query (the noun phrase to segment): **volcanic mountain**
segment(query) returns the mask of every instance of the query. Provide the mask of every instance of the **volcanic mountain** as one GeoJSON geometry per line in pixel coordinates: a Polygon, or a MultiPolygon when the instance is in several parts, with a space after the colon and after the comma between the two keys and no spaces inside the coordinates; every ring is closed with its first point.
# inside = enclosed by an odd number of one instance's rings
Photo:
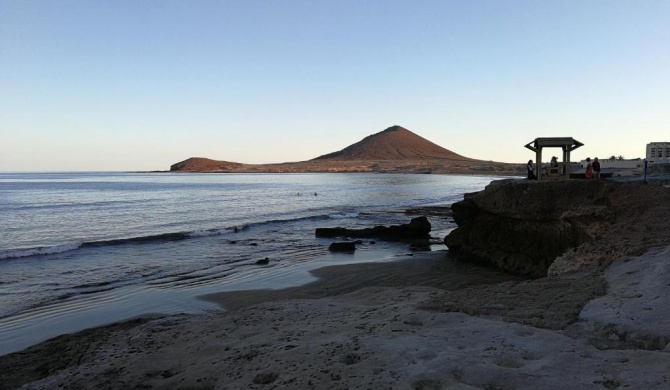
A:
{"type": "Polygon", "coordinates": [[[445,173],[515,175],[523,174],[525,165],[478,160],[462,156],[438,145],[400,126],[392,126],[378,133],[369,136],[339,151],[320,156],[309,161],[271,164],[246,164],[224,161],[218,161],[205,158],[191,158],[172,165],[169,170],[179,172],[279,173],[318,172],[376,172],[399,173],[445,173]]]}
{"type": "Polygon", "coordinates": [[[388,160],[409,160],[434,159],[473,160],[455,153],[436,144],[400,126],[395,125],[368,137],[339,151],[317,157],[310,161],[329,160],[339,160],[346,161],[357,160],[361,161],[388,160]]]}

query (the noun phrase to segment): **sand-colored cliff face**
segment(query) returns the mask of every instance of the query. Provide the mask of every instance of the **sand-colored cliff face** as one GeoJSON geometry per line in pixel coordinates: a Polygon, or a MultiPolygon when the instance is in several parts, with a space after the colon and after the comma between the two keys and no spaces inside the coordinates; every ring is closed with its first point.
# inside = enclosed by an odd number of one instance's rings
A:
{"type": "Polygon", "coordinates": [[[538,277],[575,270],[590,266],[603,264],[626,255],[640,254],[652,247],[670,244],[670,237],[662,233],[670,218],[670,190],[659,185],[636,183],[619,183],[604,181],[575,180],[546,182],[519,180],[500,180],[492,183],[483,191],[465,196],[464,200],[452,206],[454,217],[459,227],[444,239],[452,254],[460,258],[491,265],[523,275],[538,277]]]}
{"type": "Polygon", "coordinates": [[[396,173],[448,173],[469,174],[524,175],[526,165],[477,160],[465,157],[439,146],[400,126],[393,126],[383,131],[372,135],[339,151],[324,155],[308,161],[267,164],[246,164],[200,158],[191,158],[172,165],[169,171],[178,172],[219,172],[242,173],[288,173],[311,172],[373,172],[396,173]]]}

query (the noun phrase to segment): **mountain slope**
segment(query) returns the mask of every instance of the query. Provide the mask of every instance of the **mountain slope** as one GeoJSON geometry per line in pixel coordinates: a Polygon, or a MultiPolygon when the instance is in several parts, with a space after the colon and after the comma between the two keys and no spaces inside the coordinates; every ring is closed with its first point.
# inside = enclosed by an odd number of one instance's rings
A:
{"type": "Polygon", "coordinates": [[[193,157],[171,165],[170,171],[195,172],[220,171],[231,171],[243,167],[245,164],[223,161],[218,161],[206,158],[198,157],[193,157]]]}
{"type": "Polygon", "coordinates": [[[346,161],[357,160],[361,161],[378,160],[401,160],[434,159],[471,160],[433,143],[418,135],[400,126],[392,126],[378,133],[369,136],[358,142],[339,151],[320,156],[310,161],[329,160],[339,160],[346,161]]]}

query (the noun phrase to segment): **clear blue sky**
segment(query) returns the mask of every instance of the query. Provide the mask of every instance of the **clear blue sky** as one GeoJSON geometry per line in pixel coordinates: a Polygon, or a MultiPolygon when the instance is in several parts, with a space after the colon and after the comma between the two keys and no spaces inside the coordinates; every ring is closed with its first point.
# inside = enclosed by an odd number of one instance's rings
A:
{"type": "Polygon", "coordinates": [[[468,157],[507,162],[526,162],[533,154],[522,146],[539,136],[572,136],[585,144],[572,157],[622,155],[627,158],[644,157],[646,142],[670,140],[670,1],[468,1],[341,1],[278,1],[0,0],[0,171],[53,170],[159,170],[192,156],[247,163],[267,163],[306,160],[341,149],[391,125],[399,124],[444,147],[468,157]]]}

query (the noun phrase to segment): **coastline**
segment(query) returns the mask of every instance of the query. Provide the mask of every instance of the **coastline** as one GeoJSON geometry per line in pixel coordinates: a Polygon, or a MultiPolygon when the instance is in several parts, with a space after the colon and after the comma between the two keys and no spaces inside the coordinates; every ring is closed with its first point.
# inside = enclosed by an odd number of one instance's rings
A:
{"type": "MultiPolygon", "coordinates": [[[[228,310],[213,310],[201,315],[181,315],[140,319],[59,337],[14,354],[0,357],[0,384],[9,389],[27,384],[25,388],[118,388],[125,387],[188,388],[351,388],[432,389],[445,388],[556,389],[627,388],[666,389],[670,384],[667,371],[670,360],[670,261],[670,250],[662,215],[653,215],[654,236],[640,228],[627,237],[629,252],[612,259],[611,247],[622,243],[618,228],[626,228],[625,218],[612,224],[608,234],[581,248],[580,256],[608,255],[607,259],[567,272],[532,280],[511,280],[475,285],[466,280],[447,291],[442,284],[449,271],[445,252],[418,253],[400,261],[329,266],[311,272],[321,279],[303,286],[277,290],[256,290],[210,294],[201,298],[225,306],[228,310]]],[[[644,225],[640,209],[631,209],[627,214],[644,225]]],[[[645,198],[634,203],[644,208],[645,198]]],[[[467,265],[457,262],[449,266],[467,265]]]]}
{"type": "MultiPolygon", "coordinates": [[[[313,237],[315,228],[343,225],[348,227],[402,224],[420,210],[406,210],[424,204],[449,204],[461,194],[462,188],[478,190],[490,181],[492,177],[467,177],[399,175],[268,175],[261,180],[251,175],[232,175],[215,178],[204,175],[136,176],[112,173],[41,174],[20,175],[9,178],[10,189],[21,202],[3,205],[6,216],[0,224],[9,232],[0,251],[3,303],[0,308],[0,355],[17,351],[56,336],[152,313],[171,314],[198,311],[216,306],[194,299],[198,295],[229,289],[280,288],[313,280],[304,269],[332,263],[387,260],[386,254],[368,260],[367,252],[388,249],[394,254],[403,255],[408,251],[407,245],[381,242],[361,245],[353,256],[328,253],[330,241],[313,237]],[[45,186],[58,195],[64,187],[73,200],[63,207],[56,201],[23,211],[21,204],[31,204],[31,196],[46,196],[45,186]],[[97,188],[92,195],[95,199],[76,195],[80,186],[97,188]],[[137,202],[133,213],[120,206],[119,198],[137,202]],[[269,264],[257,264],[258,259],[270,258],[269,264]],[[98,215],[106,215],[104,225],[100,225],[98,215]],[[320,193],[318,197],[304,196],[308,192],[320,193]],[[50,217],[48,222],[40,218],[40,213],[50,217]],[[292,272],[299,266],[301,273],[292,272]]],[[[454,223],[441,215],[432,219],[434,234],[442,238],[454,223]]]]}

